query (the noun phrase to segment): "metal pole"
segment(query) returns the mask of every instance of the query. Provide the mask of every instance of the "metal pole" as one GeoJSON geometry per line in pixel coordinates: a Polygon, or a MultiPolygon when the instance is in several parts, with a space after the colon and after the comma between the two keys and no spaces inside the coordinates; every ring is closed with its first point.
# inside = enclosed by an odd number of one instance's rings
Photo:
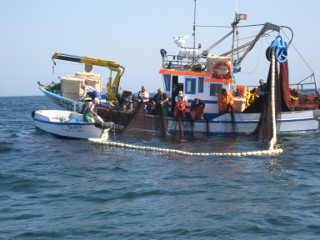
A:
{"type": "Polygon", "coordinates": [[[196,12],[197,4],[197,0],[194,0],[194,15],[193,30],[193,38],[194,36],[193,45],[193,61],[195,61],[195,49],[196,35],[195,37],[196,33],[195,35],[196,29],[196,12]]]}

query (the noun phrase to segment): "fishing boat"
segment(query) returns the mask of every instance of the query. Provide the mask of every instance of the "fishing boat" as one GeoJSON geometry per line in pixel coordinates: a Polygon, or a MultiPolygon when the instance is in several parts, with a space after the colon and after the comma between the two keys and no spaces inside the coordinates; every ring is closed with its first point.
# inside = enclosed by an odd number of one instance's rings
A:
{"type": "MultiPolygon", "coordinates": [[[[168,96],[168,116],[157,116],[150,113],[143,115],[143,121],[135,121],[139,128],[157,132],[165,130],[166,132],[173,133],[217,135],[226,134],[249,134],[257,132],[257,128],[263,125],[266,130],[271,128],[271,121],[265,119],[270,111],[277,111],[275,120],[277,133],[314,132],[320,131],[320,104],[318,87],[314,72],[304,79],[289,83],[288,72],[288,52],[293,39],[293,32],[290,27],[274,25],[270,23],[260,24],[261,29],[252,40],[244,43],[239,43],[237,35],[242,29],[249,26],[240,26],[240,22],[243,18],[243,14],[235,13],[235,18],[228,33],[203,51],[201,44],[195,45],[196,25],[194,21],[193,33],[194,39],[192,47],[186,47],[185,43],[189,36],[178,36],[173,39],[178,47],[177,54],[168,54],[164,48],[160,50],[162,64],[158,73],[162,76],[162,83],[158,84],[168,96]],[[241,65],[247,55],[262,38],[270,38],[275,31],[276,37],[272,39],[272,43],[266,50],[266,56],[270,65],[270,72],[261,73],[261,78],[268,76],[267,86],[269,87],[265,96],[259,95],[253,91],[255,87],[246,85],[236,76],[241,70],[241,65]],[[181,90],[188,99],[186,107],[187,118],[174,118],[175,98],[181,90]],[[219,94],[224,88],[233,96],[233,104],[229,111],[223,113],[219,111],[218,104],[219,94]],[[190,111],[195,99],[200,99],[205,105],[203,119],[190,119],[190,111]],[[231,37],[232,48],[221,54],[215,54],[214,49],[222,42],[227,40],[231,37]],[[273,91],[271,86],[275,81],[277,86],[273,91]],[[289,35],[287,42],[283,38],[289,35]]],[[[115,122],[118,128],[125,128],[137,114],[133,105],[132,91],[124,91],[120,94],[118,87],[124,68],[120,65],[108,60],[98,59],[55,53],[52,58],[76,62],[85,64],[86,73],[78,73],[73,76],[64,76],[59,84],[39,85],[40,90],[55,103],[62,108],[77,112],[81,109],[82,103],[77,100],[81,94],[79,87],[80,82],[91,82],[96,87],[103,92],[101,77],[90,73],[93,65],[103,66],[118,72],[114,82],[109,78],[104,96],[106,105],[98,107],[98,113],[104,120],[115,122]],[[75,90],[75,94],[70,94],[66,88],[75,90]],[[60,84],[58,91],[54,90],[60,84]]]]}
{"type": "Polygon", "coordinates": [[[33,112],[32,115],[35,126],[36,127],[44,131],[58,136],[72,138],[84,139],[95,138],[99,138],[108,139],[109,135],[109,131],[112,127],[112,123],[92,122],[94,123],[85,122],[81,119],[83,119],[83,115],[72,111],[62,110],[39,110],[33,112]]]}

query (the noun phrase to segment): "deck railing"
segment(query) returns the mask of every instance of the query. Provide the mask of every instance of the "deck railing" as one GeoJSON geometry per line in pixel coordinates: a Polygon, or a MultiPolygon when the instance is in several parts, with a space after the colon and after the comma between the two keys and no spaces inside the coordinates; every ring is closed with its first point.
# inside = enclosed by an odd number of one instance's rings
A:
{"type": "Polygon", "coordinates": [[[290,86],[295,86],[295,90],[296,89],[301,92],[307,93],[307,92],[311,93],[315,95],[319,98],[320,98],[320,95],[319,90],[317,84],[316,78],[314,73],[312,73],[312,74],[299,82],[295,84],[290,84],[290,86]],[[308,81],[309,79],[309,82],[305,82],[308,81]],[[310,86],[312,87],[309,87],[310,86]]]}

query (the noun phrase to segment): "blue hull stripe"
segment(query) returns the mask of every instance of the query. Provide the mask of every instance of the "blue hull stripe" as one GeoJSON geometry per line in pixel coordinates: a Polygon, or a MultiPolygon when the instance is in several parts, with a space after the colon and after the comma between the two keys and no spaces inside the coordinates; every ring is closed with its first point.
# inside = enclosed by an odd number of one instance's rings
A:
{"type": "MultiPolygon", "coordinates": [[[[279,123],[288,122],[292,122],[309,121],[313,121],[316,119],[312,118],[309,118],[305,119],[300,119],[284,120],[280,120],[276,121],[279,123]]],[[[257,123],[260,121],[258,120],[254,121],[236,121],[235,124],[250,124],[257,123]]],[[[234,122],[230,121],[218,121],[208,120],[209,123],[211,124],[214,123],[219,123],[219,124],[223,123],[230,124],[234,122]]],[[[205,120],[196,120],[193,122],[201,122],[205,123],[208,122],[205,120]]],[[[178,122],[178,120],[174,118],[171,118],[170,121],[178,122]]]]}
{"type": "Polygon", "coordinates": [[[52,122],[39,119],[35,118],[34,117],[34,121],[36,121],[48,124],[55,125],[87,125],[85,126],[89,125],[93,125],[94,127],[94,123],[88,123],[82,122],[78,123],[66,122],[52,122]]]}
{"type": "MultiPolygon", "coordinates": [[[[202,134],[219,135],[227,135],[234,134],[234,132],[215,132],[197,131],[193,131],[194,134],[202,134]]],[[[307,129],[309,130],[304,130],[296,131],[298,130],[288,131],[280,131],[277,133],[289,133],[306,132],[318,132],[318,129],[307,129]]],[[[236,132],[236,134],[242,135],[246,135],[249,133],[243,132],[236,132]]],[[[179,132],[181,131],[177,130],[170,130],[170,132],[180,133],[179,132]]],[[[186,130],[183,132],[190,134],[193,132],[191,131],[186,130]]]]}

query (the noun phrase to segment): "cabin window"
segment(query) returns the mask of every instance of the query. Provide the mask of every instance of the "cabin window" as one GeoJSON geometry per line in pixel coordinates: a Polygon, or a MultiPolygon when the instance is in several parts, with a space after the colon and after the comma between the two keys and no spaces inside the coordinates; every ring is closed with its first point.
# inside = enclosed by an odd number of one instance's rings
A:
{"type": "Polygon", "coordinates": [[[195,94],[196,90],[196,79],[194,78],[186,78],[185,81],[185,93],[190,94],[195,94]]]}
{"type": "Polygon", "coordinates": [[[164,75],[164,80],[166,91],[170,91],[171,79],[171,75],[164,75]]]}
{"type": "Polygon", "coordinates": [[[218,95],[221,91],[222,87],[222,84],[210,84],[210,96],[214,96],[218,95]]]}
{"type": "Polygon", "coordinates": [[[203,93],[204,85],[204,77],[199,77],[198,80],[198,91],[199,93],[203,93]]]}

